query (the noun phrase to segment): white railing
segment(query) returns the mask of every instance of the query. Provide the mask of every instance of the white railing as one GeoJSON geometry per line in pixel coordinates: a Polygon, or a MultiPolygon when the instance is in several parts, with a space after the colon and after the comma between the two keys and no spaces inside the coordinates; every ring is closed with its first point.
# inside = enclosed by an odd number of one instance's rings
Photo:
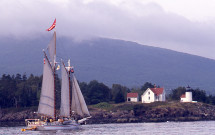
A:
{"type": "Polygon", "coordinates": [[[39,120],[41,119],[26,119],[25,121],[27,122],[27,126],[31,127],[34,126],[39,126],[44,124],[44,122],[42,121],[39,120]]]}

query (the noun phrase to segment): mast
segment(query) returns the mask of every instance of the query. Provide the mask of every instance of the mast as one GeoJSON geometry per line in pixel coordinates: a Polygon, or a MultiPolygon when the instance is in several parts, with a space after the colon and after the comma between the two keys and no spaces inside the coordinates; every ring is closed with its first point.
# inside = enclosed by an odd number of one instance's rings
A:
{"type": "Polygon", "coordinates": [[[70,65],[70,58],[68,61],[68,67],[66,67],[66,68],[68,72],[68,75],[69,79],[68,77],[69,81],[69,99],[70,113],[70,118],[72,114],[71,105],[71,79],[70,74],[71,76],[71,71],[72,67],[70,65]]]}
{"type": "Polygon", "coordinates": [[[48,46],[49,57],[50,57],[52,69],[53,71],[54,83],[53,86],[54,84],[53,94],[54,92],[53,98],[54,96],[54,119],[56,119],[56,29],[53,30],[55,30],[52,38],[48,46]]]}
{"type": "Polygon", "coordinates": [[[54,119],[56,119],[56,89],[55,82],[56,84],[55,75],[55,66],[54,68],[54,72],[53,70],[54,76],[54,119]]]}
{"type": "Polygon", "coordinates": [[[55,74],[56,70],[55,72],[56,60],[56,28],[53,30],[55,30],[54,33],[55,36],[54,41],[54,50],[55,48],[54,55],[54,61],[53,65],[54,63],[53,67],[54,71],[53,69],[54,75],[54,119],[56,119],[56,78],[55,80],[56,76],[55,74]]]}
{"type": "Polygon", "coordinates": [[[68,68],[69,78],[69,99],[70,113],[70,118],[72,114],[71,107],[71,84],[70,71],[71,73],[70,68],[70,58],[68,61],[68,66],[69,70],[68,68]]]}

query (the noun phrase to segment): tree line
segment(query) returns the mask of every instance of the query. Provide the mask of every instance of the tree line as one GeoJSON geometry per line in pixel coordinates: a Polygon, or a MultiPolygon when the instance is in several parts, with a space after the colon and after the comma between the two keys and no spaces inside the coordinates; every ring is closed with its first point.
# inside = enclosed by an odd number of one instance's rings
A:
{"type": "MultiPolygon", "coordinates": [[[[21,107],[25,107],[38,106],[39,102],[41,89],[42,85],[42,76],[34,76],[32,73],[28,78],[25,74],[23,75],[19,74],[13,75],[9,75],[3,74],[0,79],[0,108],[21,107]]],[[[111,88],[100,82],[93,80],[88,83],[84,82],[79,82],[80,87],[86,102],[89,105],[96,104],[102,102],[118,103],[126,101],[126,96],[128,92],[137,92],[140,97],[143,93],[147,88],[152,88],[155,86],[151,83],[147,82],[139,88],[132,88],[130,89],[125,86],[118,84],[113,84],[111,88]]],[[[196,101],[210,104],[215,105],[215,96],[211,95],[207,95],[204,90],[196,89],[190,89],[193,93],[193,100],[196,101]]],[[[170,101],[175,100],[179,101],[181,95],[185,93],[186,89],[185,87],[179,87],[173,90],[165,97],[170,101]]],[[[61,89],[60,88],[61,82],[60,78],[56,75],[56,101],[57,99],[56,105],[58,109],[60,106],[60,93],[61,89]]]]}

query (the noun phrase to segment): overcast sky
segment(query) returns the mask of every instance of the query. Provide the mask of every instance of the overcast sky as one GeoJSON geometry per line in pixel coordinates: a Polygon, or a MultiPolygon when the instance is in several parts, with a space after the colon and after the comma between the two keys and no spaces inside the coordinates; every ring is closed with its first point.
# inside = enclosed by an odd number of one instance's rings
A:
{"type": "Polygon", "coordinates": [[[215,0],[0,0],[0,37],[11,36],[15,36],[19,38],[32,37],[42,34],[47,34],[46,30],[53,22],[55,17],[57,19],[57,33],[61,36],[70,36],[80,40],[96,36],[134,41],[141,44],[165,48],[215,59],[215,0]]]}

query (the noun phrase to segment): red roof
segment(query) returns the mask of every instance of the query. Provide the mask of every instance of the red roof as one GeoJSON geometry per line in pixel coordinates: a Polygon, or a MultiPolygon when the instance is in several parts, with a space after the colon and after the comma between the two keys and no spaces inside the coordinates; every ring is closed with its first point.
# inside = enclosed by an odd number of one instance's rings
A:
{"type": "Polygon", "coordinates": [[[182,97],[180,98],[186,98],[185,94],[184,94],[180,96],[182,97]]]}
{"type": "Polygon", "coordinates": [[[138,97],[138,93],[127,93],[127,97],[138,97]]]}
{"type": "Polygon", "coordinates": [[[159,95],[163,93],[164,89],[165,88],[150,88],[154,94],[159,95]]]}

